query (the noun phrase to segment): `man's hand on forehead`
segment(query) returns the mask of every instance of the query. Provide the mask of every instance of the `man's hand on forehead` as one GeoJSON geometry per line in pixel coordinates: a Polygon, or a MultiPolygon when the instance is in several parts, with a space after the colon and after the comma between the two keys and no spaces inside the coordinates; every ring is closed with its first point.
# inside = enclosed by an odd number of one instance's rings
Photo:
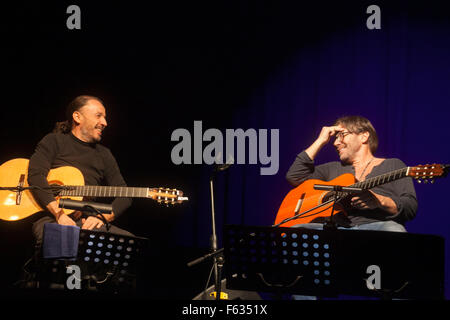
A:
{"type": "Polygon", "coordinates": [[[332,131],[332,135],[334,135],[339,132],[341,132],[347,130],[343,127],[339,125],[335,126],[331,126],[330,128],[332,131]]]}
{"type": "Polygon", "coordinates": [[[321,148],[330,142],[332,136],[335,136],[336,134],[345,130],[346,129],[341,126],[327,126],[323,127],[318,137],[312,145],[308,148],[305,151],[312,160],[313,160],[321,148]]]}

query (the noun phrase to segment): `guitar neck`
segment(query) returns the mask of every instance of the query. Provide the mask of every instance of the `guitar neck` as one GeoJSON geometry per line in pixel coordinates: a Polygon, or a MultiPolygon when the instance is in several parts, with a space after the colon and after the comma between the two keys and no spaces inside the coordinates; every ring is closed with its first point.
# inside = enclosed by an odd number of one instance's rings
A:
{"type": "Polygon", "coordinates": [[[114,198],[118,197],[137,198],[148,198],[149,192],[149,188],[124,187],[112,186],[63,186],[66,188],[59,192],[59,196],[75,196],[98,197],[110,197],[114,198]]]}
{"type": "Polygon", "coordinates": [[[396,170],[371,178],[356,183],[350,186],[353,187],[364,189],[370,189],[380,185],[388,183],[405,177],[408,176],[409,167],[407,167],[400,169],[396,170]]]}

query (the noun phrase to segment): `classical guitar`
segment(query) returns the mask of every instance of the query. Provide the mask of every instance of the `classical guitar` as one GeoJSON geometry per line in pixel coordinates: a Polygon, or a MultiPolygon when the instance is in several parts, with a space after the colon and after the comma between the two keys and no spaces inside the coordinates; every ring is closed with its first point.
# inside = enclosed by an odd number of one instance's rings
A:
{"type": "MultiPolygon", "coordinates": [[[[280,206],[275,220],[275,224],[279,224],[285,220],[303,212],[308,211],[305,215],[282,224],[280,226],[285,227],[289,227],[297,224],[308,223],[317,218],[329,217],[332,211],[334,191],[314,190],[314,184],[331,185],[335,185],[359,188],[365,190],[403,178],[410,177],[417,179],[419,183],[423,180],[427,183],[429,179],[433,184],[435,178],[446,176],[448,167],[447,165],[433,164],[431,165],[421,165],[413,167],[407,167],[389,172],[384,174],[355,183],[355,177],[351,174],[344,174],[330,181],[323,181],[315,179],[307,180],[289,192],[284,199],[280,206]],[[312,209],[321,204],[325,204],[324,206],[314,209],[312,209]]],[[[334,213],[345,212],[345,207],[341,205],[336,205],[334,209],[334,213]]],[[[346,196],[345,193],[340,196],[346,196]]]]}
{"type": "MultiPolygon", "coordinates": [[[[183,196],[183,192],[175,189],[161,188],[144,188],[108,186],[84,186],[84,176],[79,169],[69,166],[65,166],[50,170],[47,177],[48,183],[53,188],[48,191],[53,192],[57,200],[64,198],[69,198],[73,200],[81,200],[85,197],[109,197],[113,198],[120,197],[143,198],[150,198],[164,204],[177,204],[189,199],[183,196]]],[[[26,188],[29,187],[27,176],[29,159],[14,159],[4,163],[0,167],[0,219],[10,221],[23,219],[36,213],[43,210],[33,197],[31,190],[26,188]],[[25,190],[20,189],[14,190],[17,186],[25,190]]],[[[64,213],[69,214],[75,210],[63,209],[64,213]]]]}

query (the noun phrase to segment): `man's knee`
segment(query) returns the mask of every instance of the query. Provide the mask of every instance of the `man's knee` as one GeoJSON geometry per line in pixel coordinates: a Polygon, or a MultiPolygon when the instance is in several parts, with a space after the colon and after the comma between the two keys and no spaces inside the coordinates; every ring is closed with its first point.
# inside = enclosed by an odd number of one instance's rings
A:
{"type": "Polygon", "coordinates": [[[358,226],[356,229],[363,230],[386,231],[391,232],[407,232],[407,231],[404,226],[394,221],[384,221],[382,222],[376,222],[358,226]]]}
{"type": "Polygon", "coordinates": [[[319,223],[307,223],[303,224],[299,224],[291,226],[294,228],[304,228],[314,230],[323,230],[323,224],[319,223]]]}
{"type": "Polygon", "coordinates": [[[407,232],[404,226],[396,222],[392,221],[388,221],[386,222],[385,222],[381,230],[383,231],[398,232],[407,232]]]}

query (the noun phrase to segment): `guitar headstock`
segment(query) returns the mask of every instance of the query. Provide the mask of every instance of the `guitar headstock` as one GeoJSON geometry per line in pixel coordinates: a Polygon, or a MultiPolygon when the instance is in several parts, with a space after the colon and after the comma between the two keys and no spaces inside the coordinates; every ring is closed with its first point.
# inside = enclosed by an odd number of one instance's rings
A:
{"type": "Polygon", "coordinates": [[[426,165],[420,165],[413,167],[409,167],[407,175],[415,179],[421,184],[422,180],[426,183],[430,180],[431,183],[434,183],[434,178],[444,177],[448,174],[449,165],[433,164],[428,164],[426,165]]]}
{"type": "Polygon", "coordinates": [[[151,198],[159,203],[162,203],[167,205],[172,204],[176,204],[181,203],[188,200],[188,197],[184,197],[182,191],[175,189],[164,188],[160,187],[161,188],[150,188],[149,191],[148,197],[151,198]]]}

